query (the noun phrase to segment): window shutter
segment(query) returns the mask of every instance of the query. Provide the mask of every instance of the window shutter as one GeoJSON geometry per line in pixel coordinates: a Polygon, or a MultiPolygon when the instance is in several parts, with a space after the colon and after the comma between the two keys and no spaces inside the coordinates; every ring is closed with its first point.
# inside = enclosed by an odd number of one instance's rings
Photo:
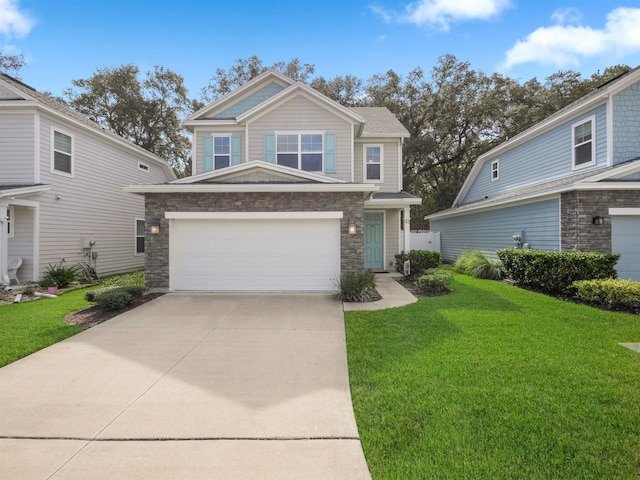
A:
{"type": "Polygon", "coordinates": [[[240,135],[233,135],[231,138],[231,160],[230,165],[238,165],[241,161],[241,157],[240,153],[241,147],[241,140],[240,135]]]}
{"type": "Polygon", "coordinates": [[[324,172],[327,173],[336,173],[336,133],[324,133],[324,172]]]}
{"type": "Polygon", "coordinates": [[[204,136],[204,143],[203,166],[203,172],[208,172],[213,170],[213,136],[204,136]]]}
{"type": "Polygon", "coordinates": [[[275,134],[271,133],[264,134],[263,151],[263,160],[272,163],[276,163],[275,140],[275,134]]]}

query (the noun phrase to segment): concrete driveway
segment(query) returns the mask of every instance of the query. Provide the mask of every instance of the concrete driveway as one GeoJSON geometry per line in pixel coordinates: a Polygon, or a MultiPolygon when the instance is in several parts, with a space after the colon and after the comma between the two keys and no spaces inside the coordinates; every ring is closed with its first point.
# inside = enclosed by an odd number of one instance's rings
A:
{"type": "Polygon", "coordinates": [[[355,424],[348,381],[342,304],[329,295],[270,295],[168,294],[89,330],[0,369],[0,477],[22,479],[251,479],[370,479],[355,424]]]}

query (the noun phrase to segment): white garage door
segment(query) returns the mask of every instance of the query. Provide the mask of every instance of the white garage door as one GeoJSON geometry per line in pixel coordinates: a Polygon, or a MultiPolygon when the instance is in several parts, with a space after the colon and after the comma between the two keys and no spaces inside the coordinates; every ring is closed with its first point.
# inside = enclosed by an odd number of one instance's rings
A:
{"type": "Polygon", "coordinates": [[[335,290],[335,282],[340,272],[340,227],[338,218],[300,219],[279,219],[246,218],[242,219],[173,219],[170,226],[170,284],[172,290],[181,291],[326,291],[335,290]]]}
{"type": "Polygon", "coordinates": [[[616,265],[616,269],[618,273],[618,278],[640,281],[640,215],[634,216],[612,216],[612,252],[621,254],[621,258],[616,265]]]}

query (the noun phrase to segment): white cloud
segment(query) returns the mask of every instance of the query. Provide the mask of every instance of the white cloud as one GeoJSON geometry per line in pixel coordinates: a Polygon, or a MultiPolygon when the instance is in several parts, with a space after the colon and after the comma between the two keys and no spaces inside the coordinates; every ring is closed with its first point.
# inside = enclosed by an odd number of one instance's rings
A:
{"type": "Polygon", "coordinates": [[[562,8],[564,9],[559,9],[554,12],[551,17],[552,21],[558,24],[573,23],[577,23],[581,20],[582,16],[581,12],[574,8],[562,8]]]}
{"type": "Polygon", "coordinates": [[[16,0],[0,0],[0,34],[9,37],[15,36],[20,37],[27,35],[31,30],[35,22],[28,14],[20,11],[16,0]]]}
{"type": "MultiPolygon", "coordinates": [[[[609,55],[617,55],[640,51],[640,8],[618,8],[608,13],[606,23],[603,29],[596,29],[578,24],[574,25],[557,25],[539,28],[527,36],[525,40],[519,41],[507,51],[504,65],[506,69],[522,63],[537,62],[552,64],[558,67],[579,65],[581,58],[609,55]]],[[[556,11],[552,19],[556,21],[577,21],[576,12],[556,11]]]]}
{"type": "Polygon", "coordinates": [[[419,0],[407,5],[402,13],[387,11],[378,5],[371,6],[372,11],[382,17],[386,22],[395,21],[402,23],[411,23],[421,26],[426,26],[443,31],[448,31],[452,22],[478,19],[485,20],[497,15],[512,4],[510,0],[419,0]]]}

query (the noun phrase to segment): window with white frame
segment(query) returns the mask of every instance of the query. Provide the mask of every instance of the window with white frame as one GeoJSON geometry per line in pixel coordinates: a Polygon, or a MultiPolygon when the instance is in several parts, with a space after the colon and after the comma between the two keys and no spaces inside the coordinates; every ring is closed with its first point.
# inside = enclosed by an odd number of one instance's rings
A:
{"type": "Polygon", "coordinates": [[[7,218],[8,234],[8,238],[14,238],[15,232],[15,225],[12,224],[12,222],[15,222],[15,215],[14,208],[13,206],[9,206],[8,208],[7,206],[7,218]]]}
{"type": "Polygon", "coordinates": [[[73,173],[73,141],[72,136],[53,129],[52,140],[53,138],[52,151],[52,171],[72,175],[73,173]]]}
{"type": "Polygon", "coordinates": [[[494,181],[499,179],[499,160],[494,160],[491,164],[491,180],[494,181]]]}
{"type": "Polygon", "coordinates": [[[145,219],[135,219],[135,254],[143,254],[145,251],[145,219]]]}
{"type": "Polygon", "coordinates": [[[382,160],[383,156],[383,149],[382,145],[364,145],[364,169],[365,181],[372,182],[381,182],[383,179],[382,160]]]}
{"type": "Polygon", "coordinates": [[[323,133],[282,133],[276,135],[276,155],[278,164],[301,170],[312,172],[319,172],[323,171],[323,133]]]}
{"type": "Polygon", "coordinates": [[[583,121],[575,124],[572,127],[573,167],[576,168],[591,165],[595,163],[594,133],[595,121],[595,117],[591,117],[583,121]]]}
{"type": "Polygon", "coordinates": [[[231,150],[231,136],[213,136],[213,162],[215,171],[216,170],[230,166],[231,150]]]}

